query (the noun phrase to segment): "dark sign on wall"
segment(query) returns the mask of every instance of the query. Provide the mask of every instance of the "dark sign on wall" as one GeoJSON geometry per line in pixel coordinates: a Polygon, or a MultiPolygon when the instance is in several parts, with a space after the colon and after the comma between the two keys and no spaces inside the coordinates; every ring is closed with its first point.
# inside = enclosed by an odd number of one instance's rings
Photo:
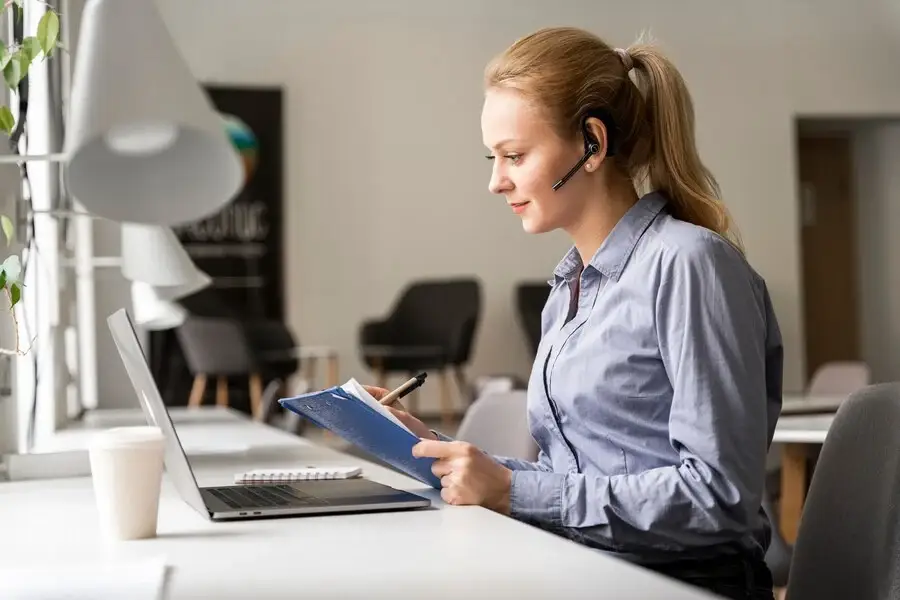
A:
{"type": "MultiPolygon", "coordinates": [[[[234,200],[218,212],[202,220],[173,228],[196,266],[212,278],[213,285],[180,302],[192,313],[207,316],[232,316],[243,319],[284,319],[283,237],[283,94],[279,88],[206,85],[207,94],[223,118],[223,124],[241,157],[245,175],[243,187],[234,200]]],[[[186,372],[174,331],[152,332],[149,350],[154,372],[169,404],[184,404],[190,391],[190,374],[186,372]]]]}
{"type": "Polygon", "coordinates": [[[283,219],[282,93],[279,89],[207,86],[208,95],[222,115],[230,136],[241,155],[245,176],[245,184],[235,200],[214,215],[203,220],[176,228],[177,235],[197,266],[214,279],[211,290],[225,306],[248,318],[265,318],[281,319],[284,313],[283,244],[281,224],[283,219]]]}

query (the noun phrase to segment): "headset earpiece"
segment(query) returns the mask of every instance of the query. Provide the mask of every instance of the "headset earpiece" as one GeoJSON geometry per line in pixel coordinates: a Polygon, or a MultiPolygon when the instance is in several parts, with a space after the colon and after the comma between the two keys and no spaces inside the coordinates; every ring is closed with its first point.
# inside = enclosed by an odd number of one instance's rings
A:
{"type": "Polygon", "coordinates": [[[562,178],[555,183],[552,187],[553,190],[557,190],[581,168],[592,155],[599,154],[601,148],[599,143],[593,139],[589,132],[585,121],[583,128],[583,133],[585,140],[585,153],[576,165],[562,178]]]}

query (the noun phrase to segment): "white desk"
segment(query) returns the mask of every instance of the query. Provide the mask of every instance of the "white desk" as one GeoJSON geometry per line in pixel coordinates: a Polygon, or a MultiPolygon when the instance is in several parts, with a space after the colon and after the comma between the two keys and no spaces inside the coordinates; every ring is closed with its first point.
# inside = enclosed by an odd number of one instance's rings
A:
{"type": "Polygon", "coordinates": [[[783,398],[781,415],[787,415],[825,413],[832,413],[836,412],[842,402],[846,399],[846,395],[820,395],[784,394],[783,398]]]}
{"type": "MultiPolygon", "coordinates": [[[[437,492],[406,476],[311,443],[290,434],[214,409],[199,409],[212,420],[172,410],[180,438],[196,446],[226,442],[251,445],[250,451],[230,457],[220,455],[191,459],[200,485],[228,484],[236,471],[261,466],[289,467],[308,464],[362,464],[367,478],[429,496],[435,508],[416,511],[303,517],[212,523],[181,501],[168,479],[164,478],[159,517],[159,537],[106,547],[99,537],[90,477],[0,484],[0,563],[16,565],[42,561],[67,563],[77,556],[155,557],[163,553],[174,569],[168,592],[171,599],[320,598],[533,598],[698,599],[711,597],[686,586],[479,507],[444,506],[437,492]]],[[[106,421],[119,425],[144,422],[119,411],[106,421]]],[[[90,430],[64,432],[65,445],[72,448],[90,430]]],[[[93,416],[89,426],[103,425],[104,420],[93,416]]]]}
{"type": "Polygon", "coordinates": [[[834,412],[825,414],[797,415],[786,415],[781,417],[777,423],[772,442],[790,444],[823,444],[834,417],[834,412]]]}

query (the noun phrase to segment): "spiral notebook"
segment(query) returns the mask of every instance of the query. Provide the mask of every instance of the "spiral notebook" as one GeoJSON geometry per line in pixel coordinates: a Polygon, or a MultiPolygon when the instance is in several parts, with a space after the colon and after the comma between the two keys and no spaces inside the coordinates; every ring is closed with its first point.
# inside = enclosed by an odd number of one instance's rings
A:
{"type": "Polygon", "coordinates": [[[354,378],[341,386],[335,386],[319,391],[278,400],[283,407],[309,420],[316,425],[333,433],[350,443],[412,477],[436,489],[441,489],[440,481],[430,470],[435,459],[428,457],[413,457],[411,448],[421,440],[416,436],[373,397],[354,378]]]}
{"type": "Polygon", "coordinates": [[[346,479],[358,477],[362,474],[362,469],[358,467],[311,467],[285,470],[281,469],[262,469],[236,474],[234,478],[234,484],[285,483],[313,480],[323,480],[346,479]]]}

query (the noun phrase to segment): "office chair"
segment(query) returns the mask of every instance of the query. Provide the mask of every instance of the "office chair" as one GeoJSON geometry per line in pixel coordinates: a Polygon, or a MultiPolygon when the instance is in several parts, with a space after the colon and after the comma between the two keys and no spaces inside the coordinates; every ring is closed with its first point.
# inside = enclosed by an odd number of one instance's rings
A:
{"type": "MultiPolygon", "coordinates": [[[[364,363],[376,373],[377,384],[383,387],[389,374],[400,373],[410,376],[421,370],[431,370],[439,372],[441,380],[441,415],[445,424],[449,424],[453,415],[447,371],[452,371],[462,394],[469,400],[472,395],[463,371],[470,359],[480,317],[482,299],[479,280],[471,278],[452,278],[419,281],[411,283],[403,290],[389,313],[384,318],[368,320],[362,323],[359,332],[360,351],[364,363]]],[[[415,412],[415,397],[407,403],[415,412]]]]}
{"type": "Polygon", "coordinates": [[[522,390],[500,393],[489,393],[476,399],[467,410],[456,434],[455,439],[468,442],[493,455],[533,461],[537,460],[538,448],[530,433],[527,420],[526,392],[522,390]]]}
{"type": "Polygon", "coordinates": [[[819,600],[831,598],[852,598],[856,600],[877,600],[900,597],[900,514],[897,500],[900,495],[900,383],[895,382],[869,386],[850,395],[842,404],[836,414],[820,453],[801,518],[788,581],[787,596],[789,600],[819,600]]]}
{"type": "Polygon", "coordinates": [[[869,366],[863,361],[835,361],[821,365],[814,373],[809,383],[807,393],[811,395],[848,395],[871,384],[871,375],[869,366]]]}
{"type": "Polygon", "coordinates": [[[255,359],[246,333],[240,323],[232,319],[191,315],[175,331],[183,352],[189,370],[193,376],[193,383],[188,403],[188,407],[199,407],[203,402],[208,377],[216,377],[216,405],[230,406],[228,381],[230,377],[248,377],[251,415],[259,420],[262,416],[262,393],[263,385],[258,363],[255,359]]]}
{"type": "Polygon", "coordinates": [[[542,333],[542,312],[551,291],[550,285],[546,282],[532,283],[520,283],[516,288],[516,301],[517,313],[532,355],[536,356],[542,333]]]}

